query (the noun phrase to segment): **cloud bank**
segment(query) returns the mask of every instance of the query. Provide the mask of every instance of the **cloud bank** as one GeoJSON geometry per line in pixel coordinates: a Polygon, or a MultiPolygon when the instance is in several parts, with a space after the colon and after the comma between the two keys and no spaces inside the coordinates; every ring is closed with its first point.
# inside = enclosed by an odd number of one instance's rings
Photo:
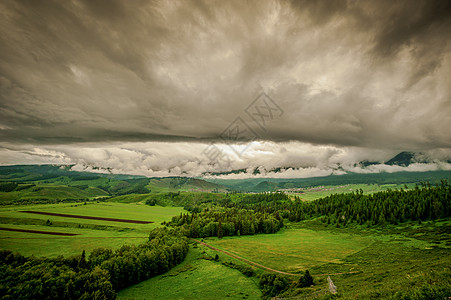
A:
{"type": "Polygon", "coordinates": [[[254,141],[247,146],[245,151],[239,157],[228,144],[214,144],[224,155],[213,161],[205,152],[211,144],[188,142],[174,144],[170,142],[121,142],[102,144],[85,143],[81,144],[43,146],[35,147],[28,145],[12,146],[8,149],[1,150],[0,155],[8,160],[11,164],[32,163],[45,163],[74,165],[73,170],[107,173],[141,175],[151,177],[176,176],[218,176],[224,178],[244,178],[252,176],[263,177],[298,178],[324,176],[334,174],[339,175],[347,172],[366,173],[414,171],[451,170],[451,156],[447,150],[436,150],[422,153],[418,163],[413,163],[406,167],[395,165],[389,165],[383,164],[395,154],[379,150],[370,150],[363,148],[350,147],[320,146],[297,142],[279,143],[254,141]],[[372,160],[373,165],[365,166],[360,162],[372,160]],[[240,170],[239,174],[217,174],[240,170]]]}

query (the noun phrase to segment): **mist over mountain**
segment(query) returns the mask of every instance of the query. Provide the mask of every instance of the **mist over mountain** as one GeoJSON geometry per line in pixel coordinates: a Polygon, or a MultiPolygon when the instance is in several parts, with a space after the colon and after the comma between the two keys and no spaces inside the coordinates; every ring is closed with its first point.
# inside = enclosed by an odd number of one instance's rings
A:
{"type": "MultiPolygon", "coordinates": [[[[418,153],[403,151],[386,160],[380,161],[372,161],[364,160],[347,165],[339,162],[329,166],[329,173],[320,174],[320,176],[341,175],[351,173],[382,173],[405,172],[416,172],[442,170],[451,170],[450,161],[446,159],[438,160],[431,157],[424,153],[418,153]]],[[[210,176],[224,178],[237,178],[255,177],[278,178],[282,177],[289,178],[285,174],[293,174],[293,178],[300,177],[295,175],[298,168],[289,165],[268,169],[262,166],[232,170],[227,172],[215,172],[202,174],[205,176],[210,176]]],[[[317,173],[310,176],[302,176],[305,178],[314,177],[318,177],[317,173]]]]}

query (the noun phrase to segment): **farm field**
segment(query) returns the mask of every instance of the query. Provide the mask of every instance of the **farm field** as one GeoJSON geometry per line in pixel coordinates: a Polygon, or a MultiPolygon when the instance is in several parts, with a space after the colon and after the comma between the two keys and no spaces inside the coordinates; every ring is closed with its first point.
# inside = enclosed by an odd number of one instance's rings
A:
{"type": "Polygon", "coordinates": [[[74,236],[56,236],[23,232],[16,232],[0,230],[0,249],[7,249],[20,252],[24,255],[55,257],[59,255],[69,256],[79,254],[84,250],[88,252],[97,247],[118,248],[125,244],[138,244],[146,241],[150,230],[159,226],[161,222],[170,220],[173,216],[178,214],[184,209],[175,207],[148,206],[141,204],[131,204],[104,202],[99,203],[75,204],[52,204],[0,207],[0,227],[13,229],[47,231],[78,234],[74,236]],[[24,213],[23,210],[109,218],[114,218],[154,222],[146,224],[140,224],[88,219],[84,219],[36,214],[24,213]]]}
{"type": "Polygon", "coordinates": [[[191,247],[185,261],[164,274],[132,286],[123,290],[118,293],[118,299],[225,299],[260,299],[261,295],[256,279],[246,277],[236,270],[229,268],[214,260],[204,259],[203,249],[191,247]]]}

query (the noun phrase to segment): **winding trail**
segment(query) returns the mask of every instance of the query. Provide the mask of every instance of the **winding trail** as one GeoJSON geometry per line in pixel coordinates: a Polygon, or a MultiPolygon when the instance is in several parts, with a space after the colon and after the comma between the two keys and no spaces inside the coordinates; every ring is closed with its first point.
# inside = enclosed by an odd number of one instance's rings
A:
{"type": "MultiPolygon", "coordinates": [[[[295,274],[273,269],[268,267],[251,261],[247,259],[232,253],[225,250],[219,249],[206,243],[196,239],[191,238],[191,240],[196,242],[211,249],[216,251],[221,252],[229,256],[239,260],[248,264],[268,271],[286,275],[299,277],[303,275],[304,274],[295,274]]],[[[326,276],[337,275],[350,274],[361,273],[358,271],[354,271],[352,272],[343,272],[339,273],[323,274],[310,274],[313,276],[326,276]]]]}

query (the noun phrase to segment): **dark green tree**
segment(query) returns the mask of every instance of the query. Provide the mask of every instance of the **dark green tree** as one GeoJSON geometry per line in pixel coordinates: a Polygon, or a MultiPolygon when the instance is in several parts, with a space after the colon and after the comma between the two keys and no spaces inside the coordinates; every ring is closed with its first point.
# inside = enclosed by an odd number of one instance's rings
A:
{"type": "Polygon", "coordinates": [[[219,239],[222,239],[223,237],[223,233],[222,222],[220,219],[218,226],[217,235],[219,239]]]}

